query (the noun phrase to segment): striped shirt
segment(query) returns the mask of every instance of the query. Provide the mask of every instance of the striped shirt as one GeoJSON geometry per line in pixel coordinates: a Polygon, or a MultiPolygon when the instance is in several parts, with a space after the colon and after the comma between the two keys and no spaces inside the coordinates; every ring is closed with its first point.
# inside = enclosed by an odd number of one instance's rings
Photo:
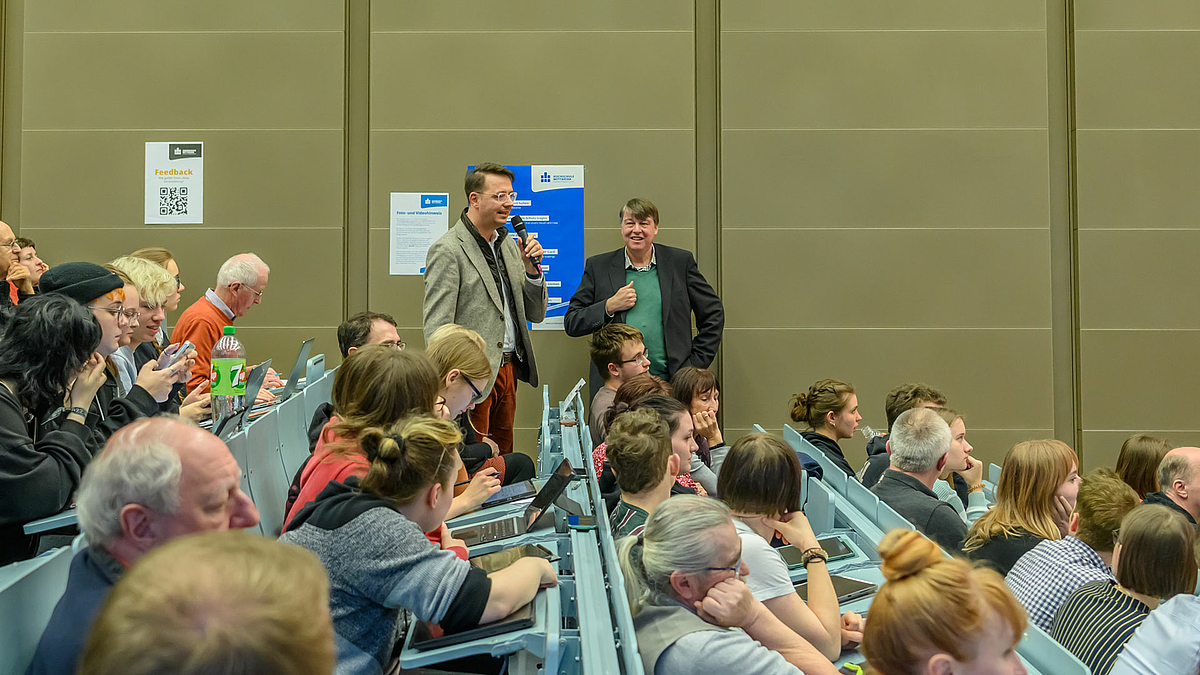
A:
{"type": "Polygon", "coordinates": [[[1093,675],[1108,675],[1122,649],[1151,611],[1145,604],[1119,590],[1114,581],[1095,581],[1086,584],[1074,591],[1062,605],[1054,617],[1051,634],[1053,638],[1090,668],[1093,675]]]}
{"type": "Polygon", "coordinates": [[[635,536],[641,533],[649,516],[647,512],[622,500],[620,500],[610,516],[614,539],[626,536],[635,536]]]}

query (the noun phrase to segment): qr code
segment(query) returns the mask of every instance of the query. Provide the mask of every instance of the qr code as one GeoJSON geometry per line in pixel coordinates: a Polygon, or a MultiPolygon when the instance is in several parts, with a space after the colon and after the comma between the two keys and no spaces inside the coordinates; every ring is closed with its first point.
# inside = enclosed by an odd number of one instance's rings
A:
{"type": "Polygon", "coordinates": [[[159,194],[159,215],[186,215],[188,212],[188,187],[160,187],[159,194]]]}

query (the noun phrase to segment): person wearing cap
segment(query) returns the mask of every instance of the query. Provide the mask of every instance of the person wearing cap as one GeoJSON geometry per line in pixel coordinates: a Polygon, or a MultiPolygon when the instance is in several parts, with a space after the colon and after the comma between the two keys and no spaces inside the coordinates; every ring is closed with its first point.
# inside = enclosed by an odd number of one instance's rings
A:
{"type": "MultiPolygon", "coordinates": [[[[55,266],[43,274],[40,283],[41,294],[62,294],[90,309],[101,329],[101,338],[94,350],[102,359],[107,359],[116,351],[129,323],[137,312],[136,307],[126,308],[124,285],[118,275],[99,265],[87,262],[72,262],[55,266]]],[[[140,370],[127,395],[123,397],[118,396],[118,378],[109,371],[105,371],[105,380],[93,401],[86,420],[93,436],[88,445],[93,453],[98,451],[115,431],[138,418],[152,416],[160,412],[160,404],[167,400],[175,383],[184,380],[194,358],[187,358],[167,369],[155,370],[157,362],[148,362],[140,370]]]]}
{"type": "Polygon", "coordinates": [[[38,538],[23,534],[24,523],[53,515],[68,506],[91,455],[91,429],[86,425],[88,410],[105,379],[103,358],[94,353],[101,339],[101,329],[92,313],[78,303],[58,294],[32,296],[14,308],[0,339],[0,565],[37,554],[38,538]]]}

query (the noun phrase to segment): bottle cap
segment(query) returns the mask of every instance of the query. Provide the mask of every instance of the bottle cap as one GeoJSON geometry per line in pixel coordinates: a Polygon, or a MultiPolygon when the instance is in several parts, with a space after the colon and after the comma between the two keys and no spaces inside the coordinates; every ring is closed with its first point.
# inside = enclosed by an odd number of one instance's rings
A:
{"type": "Polygon", "coordinates": [[[231,325],[223,327],[223,335],[235,335],[235,327],[231,325]]]}

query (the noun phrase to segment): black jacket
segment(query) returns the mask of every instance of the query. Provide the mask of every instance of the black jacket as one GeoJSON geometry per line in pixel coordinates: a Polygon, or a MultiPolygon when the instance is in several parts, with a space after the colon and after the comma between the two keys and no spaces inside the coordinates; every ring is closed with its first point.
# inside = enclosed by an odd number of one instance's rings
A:
{"type": "Polygon", "coordinates": [[[812,431],[801,432],[801,436],[807,440],[818,449],[822,451],[832,462],[840,468],[852,479],[857,480],[856,473],[844,456],[838,443],[819,433],[812,431]]]}
{"type": "Polygon", "coordinates": [[[0,384],[0,565],[30,557],[35,553],[36,538],[23,534],[23,525],[28,522],[53,515],[66,508],[78,486],[82,473],[92,454],[89,445],[91,430],[86,426],[60,415],[48,423],[39,423],[36,416],[27,415],[19,400],[7,387],[0,384]]]}
{"type": "Polygon", "coordinates": [[[961,546],[968,533],[968,528],[952,505],[939,499],[934,492],[912,476],[895,470],[888,470],[871,490],[882,501],[911,523],[919,530],[952,554],[961,554],[961,546]]]}
{"type": "MultiPolygon", "coordinates": [[[[178,414],[183,401],[187,397],[186,381],[175,385],[166,401],[158,406],[161,413],[178,414]]],[[[134,362],[136,371],[139,372],[146,363],[152,360],[157,360],[160,352],[153,343],[146,342],[140,345],[134,351],[134,362]]]]}
{"type": "MultiPolygon", "coordinates": [[[[701,273],[691,252],[655,243],[654,248],[663,308],[663,327],[668,377],[684,366],[709,367],[720,345],[724,323],[724,312],[721,300],[701,273]],[[694,312],[697,335],[692,337],[692,316],[694,312]]],[[[610,322],[625,323],[626,311],[618,312],[612,317],[607,316],[605,303],[618,289],[626,285],[625,248],[590,257],[586,260],[582,279],[570,302],[564,320],[566,333],[573,338],[588,335],[610,322]]]]}
{"type": "Polygon", "coordinates": [[[1142,503],[1145,504],[1156,504],[1166,506],[1175,510],[1183,514],[1194,527],[1197,523],[1195,518],[1187,511],[1181,507],[1172,500],[1162,491],[1148,493],[1142,503]]]}
{"type": "Polygon", "coordinates": [[[966,553],[968,558],[973,561],[980,562],[996,571],[1002,575],[1006,576],[1018,559],[1045,539],[1021,529],[1017,529],[1017,536],[1010,537],[1004,536],[995,537],[989,540],[980,547],[966,553]]]}
{"type": "Polygon", "coordinates": [[[155,415],[160,412],[160,405],[149,392],[138,385],[134,385],[125,397],[119,397],[118,381],[110,371],[106,371],[106,381],[100,388],[94,398],[87,417],[87,425],[92,432],[89,446],[92,454],[98,453],[111,435],[124,426],[138,419],[155,415]]]}
{"type": "Polygon", "coordinates": [[[870,488],[874,486],[890,465],[890,456],[886,449],[887,435],[873,437],[868,443],[866,449],[868,457],[861,481],[864,486],[870,488]]]}

